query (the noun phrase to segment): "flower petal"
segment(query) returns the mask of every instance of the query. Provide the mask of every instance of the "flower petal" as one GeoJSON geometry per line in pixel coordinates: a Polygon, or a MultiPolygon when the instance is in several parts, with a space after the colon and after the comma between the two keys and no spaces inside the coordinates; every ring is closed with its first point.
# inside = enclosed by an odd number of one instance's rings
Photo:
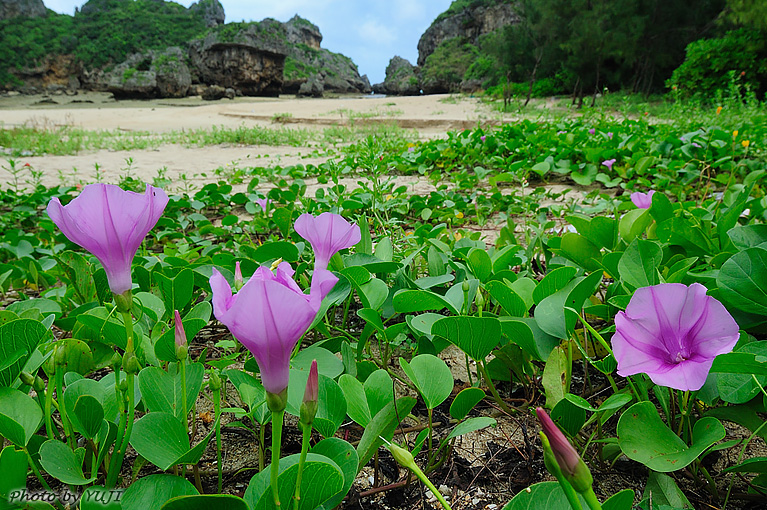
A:
{"type": "Polygon", "coordinates": [[[361,240],[361,229],[355,224],[351,224],[339,215],[327,212],[315,217],[307,213],[302,215],[296,220],[294,228],[299,235],[311,243],[315,256],[315,269],[326,269],[330,259],[337,251],[353,246],[361,240]]]}

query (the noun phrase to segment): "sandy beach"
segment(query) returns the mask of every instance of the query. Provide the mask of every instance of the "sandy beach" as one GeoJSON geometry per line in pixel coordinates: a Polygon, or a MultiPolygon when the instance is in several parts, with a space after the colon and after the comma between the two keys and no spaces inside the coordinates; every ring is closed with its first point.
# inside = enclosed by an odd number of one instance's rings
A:
{"type": "MultiPolygon", "coordinates": [[[[25,126],[52,129],[67,126],[96,131],[118,131],[124,133],[150,132],[157,134],[199,129],[253,127],[323,130],[335,126],[374,126],[380,124],[396,125],[411,132],[413,139],[424,139],[444,136],[450,130],[468,129],[480,125],[496,124],[509,119],[476,98],[456,95],[437,95],[414,97],[350,96],[320,99],[288,97],[272,98],[240,98],[210,102],[197,98],[169,99],[145,101],[116,101],[107,93],[83,93],[75,96],[17,96],[0,98],[0,127],[8,128],[25,126]]],[[[162,172],[175,183],[184,174],[188,180],[199,183],[218,179],[215,169],[238,168],[319,164],[326,160],[325,156],[317,156],[318,143],[308,143],[303,146],[242,145],[221,145],[196,147],[168,144],[150,150],[102,150],[66,156],[42,155],[15,158],[17,165],[29,164],[43,174],[42,183],[51,187],[64,182],[93,182],[97,165],[105,182],[117,182],[125,173],[150,182],[162,172]]],[[[0,176],[0,183],[8,182],[10,175],[5,171],[0,176]]]]}

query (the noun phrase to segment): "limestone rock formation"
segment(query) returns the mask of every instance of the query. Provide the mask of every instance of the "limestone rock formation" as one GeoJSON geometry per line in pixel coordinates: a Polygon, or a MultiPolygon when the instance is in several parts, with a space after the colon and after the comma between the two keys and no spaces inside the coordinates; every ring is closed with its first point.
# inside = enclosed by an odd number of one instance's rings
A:
{"type": "Polygon", "coordinates": [[[42,0],[0,0],[0,20],[22,17],[30,18],[37,17],[43,17],[47,16],[47,10],[42,0]]]}
{"type": "Polygon", "coordinates": [[[386,69],[386,73],[384,82],[373,86],[373,91],[377,93],[392,95],[416,95],[420,94],[419,78],[416,74],[416,68],[407,60],[398,56],[394,56],[390,61],[386,69]]]}
{"type": "Polygon", "coordinates": [[[205,22],[207,27],[213,27],[225,24],[225,11],[219,0],[199,0],[199,1],[189,6],[189,11],[201,15],[205,22]]]}
{"type": "MultiPolygon", "coordinates": [[[[349,93],[368,93],[372,90],[367,76],[360,76],[358,69],[352,60],[345,56],[320,47],[322,36],[317,26],[299,16],[295,16],[285,24],[288,47],[283,88],[283,92],[301,94],[300,89],[305,83],[316,82],[322,83],[324,92],[349,93]]],[[[312,85],[307,85],[305,90],[312,85]]]]}
{"type": "Polygon", "coordinates": [[[419,68],[425,65],[427,57],[443,42],[453,38],[460,37],[465,39],[473,44],[477,43],[479,36],[493,31],[506,25],[519,22],[520,18],[515,12],[511,2],[498,0],[497,3],[466,8],[454,14],[440,16],[424,33],[419,40],[418,45],[419,56],[417,61],[419,68]]]}
{"type": "Polygon", "coordinates": [[[117,99],[130,98],[185,97],[191,85],[191,73],[185,61],[185,54],[177,47],[171,47],[162,52],[151,52],[133,54],[124,62],[115,67],[113,71],[107,75],[107,88],[117,99]]]}
{"type": "Polygon", "coordinates": [[[282,86],[285,57],[287,50],[285,43],[286,38],[284,24],[272,19],[266,19],[259,23],[248,24],[242,29],[225,25],[219,30],[210,32],[204,39],[192,41],[189,50],[190,60],[200,83],[232,88],[248,96],[278,96],[282,86]]]}

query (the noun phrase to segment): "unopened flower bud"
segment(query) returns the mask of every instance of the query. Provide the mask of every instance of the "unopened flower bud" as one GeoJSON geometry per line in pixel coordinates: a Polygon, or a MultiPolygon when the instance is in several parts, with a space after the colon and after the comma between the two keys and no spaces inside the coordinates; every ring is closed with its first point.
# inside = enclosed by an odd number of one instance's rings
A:
{"type": "Polygon", "coordinates": [[[132,303],[133,299],[131,290],[128,290],[121,294],[113,294],[115,303],[119,312],[124,313],[128,313],[131,311],[132,303]]]}
{"type": "MultiPolygon", "coordinates": [[[[550,445],[550,449],[562,474],[577,492],[583,493],[592,490],[593,478],[588,468],[575,449],[545,411],[540,407],[536,409],[536,414],[550,445]]],[[[544,449],[548,446],[544,442],[544,449]]]]}
{"type": "Polygon", "coordinates": [[[309,374],[302,403],[300,407],[300,422],[308,427],[313,423],[318,407],[318,383],[319,385],[318,374],[317,361],[313,360],[311,365],[309,374]]]}
{"type": "Polygon", "coordinates": [[[31,374],[28,372],[21,370],[23,371],[19,374],[19,378],[22,383],[28,386],[33,386],[35,382],[35,377],[31,374]]]}
{"type": "Polygon", "coordinates": [[[211,370],[209,380],[209,386],[212,391],[217,391],[221,389],[222,383],[221,379],[216,370],[211,370]]]}
{"type": "Polygon", "coordinates": [[[244,282],[241,270],[240,262],[238,260],[235,264],[234,281],[234,290],[238,291],[244,286],[244,282]]]}
{"type": "Polygon", "coordinates": [[[406,449],[400,447],[393,443],[388,445],[389,449],[397,463],[410,470],[414,470],[418,467],[415,463],[414,458],[410,451],[406,449]]]}
{"type": "Polygon", "coordinates": [[[287,404],[287,387],[279,393],[266,392],[266,401],[268,409],[273,413],[283,411],[287,404]]]}
{"type": "Polygon", "coordinates": [[[119,371],[122,365],[122,356],[117,352],[115,352],[112,357],[111,362],[110,360],[110,365],[116,372],[119,371]]]}
{"type": "Polygon", "coordinates": [[[59,345],[57,349],[54,358],[54,363],[57,367],[66,365],[67,360],[66,351],[63,345],[59,345]]]}
{"type": "Polygon", "coordinates": [[[187,342],[186,334],[184,328],[180,314],[178,310],[174,310],[175,330],[175,342],[176,346],[186,346],[187,342]]]}
{"type": "Polygon", "coordinates": [[[123,358],[123,366],[126,373],[133,374],[137,374],[140,370],[140,364],[134,352],[126,352],[123,358]]]}

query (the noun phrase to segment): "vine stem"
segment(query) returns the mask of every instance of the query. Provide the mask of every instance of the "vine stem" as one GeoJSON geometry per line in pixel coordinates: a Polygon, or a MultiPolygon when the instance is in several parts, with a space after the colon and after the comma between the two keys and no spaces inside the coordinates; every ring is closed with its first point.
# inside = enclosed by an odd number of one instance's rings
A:
{"type": "Polygon", "coordinates": [[[303,471],[308,451],[312,429],[311,425],[307,425],[301,424],[302,430],[302,445],[300,454],[294,499],[294,510],[298,510],[300,501],[300,491],[303,471]]]}
{"type": "Polygon", "coordinates": [[[488,387],[495,401],[496,401],[503,411],[510,415],[514,415],[514,412],[501,398],[499,394],[487,372],[482,361],[477,361],[477,367],[481,374],[483,379],[487,382],[488,387]]]}
{"type": "Polygon", "coordinates": [[[275,506],[280,507],[279,490],[278,484],[279,466],[281,443],[282,428],[284,415],[284,409],[272,412],[272,445],[271,482],[272,490],[275,506]]]}

